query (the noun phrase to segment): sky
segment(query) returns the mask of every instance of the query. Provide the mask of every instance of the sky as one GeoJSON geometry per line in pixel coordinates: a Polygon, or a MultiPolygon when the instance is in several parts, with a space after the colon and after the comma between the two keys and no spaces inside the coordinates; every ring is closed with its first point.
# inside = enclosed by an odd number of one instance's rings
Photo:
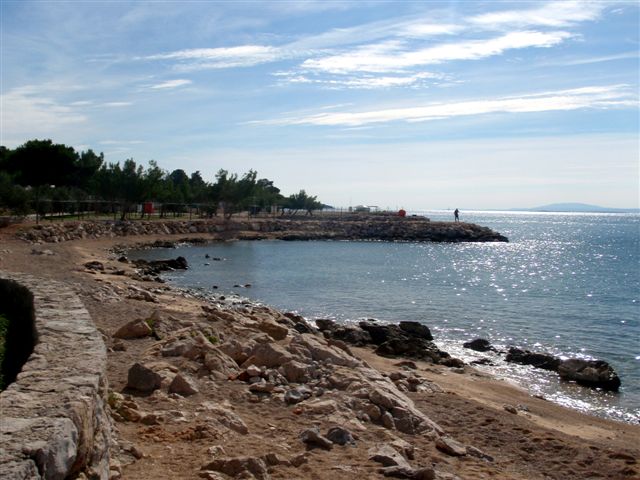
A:
{"type": "Polygon", "coordinates": [[[153,159],[165,170],[198,171],[211,182],[220,168],[242,174],[253,168],[261,178],[269,178],[287,195],[302,189],[335,207],[366,205],[413,210],[525,208],[560,202],[578,202],[621,208],[640,207],[639,72],[640,3],[633,1],[316,1],[82,2],[1,0],[0,90],[1,100],[0,144],[13,148],[34,137],[105,153],[106,161],[115,163],[130,158],[145,165],[153,159]]]}

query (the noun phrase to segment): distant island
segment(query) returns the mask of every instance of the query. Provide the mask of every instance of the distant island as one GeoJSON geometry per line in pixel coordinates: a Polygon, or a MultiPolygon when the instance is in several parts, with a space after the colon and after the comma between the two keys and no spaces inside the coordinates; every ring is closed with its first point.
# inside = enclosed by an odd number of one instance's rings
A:
{"type": "Polygon", "coordinates": [[[556,203],[525,209],[513,209],[511,210],[518,211],[549,212],[577,212],[600,213],[640,213],[640,209],[636,208],[613,208],[581,203],[556,203]]]}

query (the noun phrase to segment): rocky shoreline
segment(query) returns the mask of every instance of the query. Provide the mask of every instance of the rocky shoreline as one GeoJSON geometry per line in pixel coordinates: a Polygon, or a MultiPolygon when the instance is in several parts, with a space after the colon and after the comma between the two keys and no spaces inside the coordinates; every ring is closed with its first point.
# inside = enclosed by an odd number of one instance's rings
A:
{"type": "MultiPolygon", "coordinates": [[[[330,319],[315,319],[316,328],[327,338],[360,347],[373,347],[376,354],[393,358],[400,357],[423,360],[450,367],[460,368],[465,365],[463,361],[438,348],[428,327],[421,323],[413,321],[401,321],[398,325],[380,323],[373,319],[362,321],[357,325],[341,325],[330,319]]],[[[602,360],[589,360],[577,358],[560,358],[549,354],[524,350],[511,346],[507,352],[500,352],[485,339],[478,338],[464,343],[463,347],[479,352],[493,351],[499,354],[505,354],[505,361],[556,372],[562,380],[574,382],[587,387],[617,392],[621,385],[621,380],[611,365],[602,360]]],[[[153,261],[135,260],[131,263],[135,268],[132,278],[165,283],[160,273],[168,271],[188,269],[188,264],[184,257],[153,261]]],[[[165,248],[178,245],[170,242],[154,242],[143,245],[149,248],[165,248]]],[[[117,261],[127,263],[126,249],[115,247],[113,252],[120,255],[117,261]]],[[[89,262],[84,266],[89,269],[103,270],[103,265],[98,262],[89,262]]],[[[211,296],[203,295],[202,298],[226,298],[223,296],[211,296]]],[[[305,326],[299,333],[311,333],[305,326]]],[[[484,362],[477,359],[476,364],[484,362]]],[[[181,244],[189,240],[183,239],[181,244]]],[[[298,325],[306,324],[301,321],[298,325]]]]}
{"type": "MultiPolygon", "coordinates": [[[[519,479],[638,478],[640,427],[587,416],[568,410],[488,377],[431,346],[431,331],[412,322],[390,326],[368,321],[359,332],[345,332],[340,325],[320,322],[315,326],[292,312],[283,312],[236,297],[209,294],[206,298],[157,281],[157,272],[141,272],[137,264],[123,261],[121,252],[110,252],[116,240],[104,238],[48,243],[39,247],[4,235],[0,264],[6,271],[25,271],[66,282],[81,298],[107,345],[108,407],[118,445],[111,451],[110,478],[232,479],[238,478],[334,480],[338,478],[519,479]],[[413,343],[422,347],[415,358],[395,358],[395,351],[413,343]]],[[[174,242],[185,238],[180,234],[116,239],[124,247],[143,242],[174,242]]]]}

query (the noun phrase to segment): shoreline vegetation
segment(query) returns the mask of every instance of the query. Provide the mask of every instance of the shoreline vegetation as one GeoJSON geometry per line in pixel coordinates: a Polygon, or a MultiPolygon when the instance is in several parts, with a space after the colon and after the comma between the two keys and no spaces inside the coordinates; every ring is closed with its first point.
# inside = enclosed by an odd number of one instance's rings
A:
{"type": "Polygon", "coordinates": [[[121,163],[107,163],[103,153],[97,154],[92,150],[76,151],[73,147],[47,140],[33,139],[13,149],[0,145],[0,211],[17,217],[35,213],[36,220],[47,215],[65,216],[106,215],[122,221],[138,216],[149,216],[157,211],[161,218],[186,214],[212,218],[220,215],[225,218],[241,212],[295,215],[299,210],[310,215],[315,211],[328,207],[304,190],[285,197],[271,179],[259,178],[256,170],[250,170],[241,176],[221,168],[215,175],[215,182],[206,181],[199,170],[188,175],[182,168],[166,172],[152,159],[146,168],[131,158],[121,163]]]}
{"type": "MultiPolygon", "coordinates": [[[[43,225],[13,225],[0,230],[0,269],[30,273],[67,282],[82,299],[108,346],[109,408],[118,442],[112,449],[111,478],[158,478],[243,478],[272,479],[399,478],[452,480],[473,478],[528,479],[639,478],[640,426],[592,417],[554,404],[480,372],[467,365],[436,363],[423,359],[390,358],[377,355],[369,345],[359,346],[322,333],[293,312],[283,312],[239,298],[214,296],[204,299],[157,281],[159,270],[152,271],[123,257],[124,251],[141,246],[168,246],[183,241],[198,242],[269,238],[303,239],[322,238],[315,228],[328,228],[319,219],[290,222],[286,231],[283,221],[239,219],[232,222],[210,221],[211,231],[199,222],[98,222],[43,225]]],[[[402,225],[427,224],[446,241],[461,241],[445,234],[447,222],[405,219],[402,225]]],[[[371,232],[369,239],[387,240],[375,228],[351,225],[341,235],[371,232]]],[[[419,325],[406,325],[401,330],[428,343],[427,332],[419,325]]],[[[462,222],[456,231],[482,232],[462,222]]],[[[383,228],[397,228],[399,219],[392,218],[383,228]]],[[[180,261],[158,268],[180,268],[180,261]]],[[[415,230],[406,237],[416,241],[415,230]]]]}

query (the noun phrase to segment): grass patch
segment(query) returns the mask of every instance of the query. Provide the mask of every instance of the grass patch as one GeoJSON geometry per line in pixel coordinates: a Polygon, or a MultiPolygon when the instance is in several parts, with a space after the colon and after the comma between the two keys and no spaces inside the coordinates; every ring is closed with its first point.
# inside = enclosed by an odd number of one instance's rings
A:
{"type": "Polygon", "coordinates": [[[157,332],[155,327],[156,323],[156,319],[154,318],[148,318],[143,321],[148,325],[148,326],[151,330],[151,336],[157,340],[161,340],[161,339],[157,332]]]}
{"type": "Polygon", "coordinates": [[[148,318],[143,321],[153,330],[151,331],[154,331],[156,320],[157,319],[152,318],[148,318]]]}
{"type": "Polygon", "coordinates": [[[0,314],[0,391],[5,389],[4,377],[3,372],[3,368],[6,346],[6,338],[8,330],[9,324],[9,319],[4,315],[0,314]]]}

